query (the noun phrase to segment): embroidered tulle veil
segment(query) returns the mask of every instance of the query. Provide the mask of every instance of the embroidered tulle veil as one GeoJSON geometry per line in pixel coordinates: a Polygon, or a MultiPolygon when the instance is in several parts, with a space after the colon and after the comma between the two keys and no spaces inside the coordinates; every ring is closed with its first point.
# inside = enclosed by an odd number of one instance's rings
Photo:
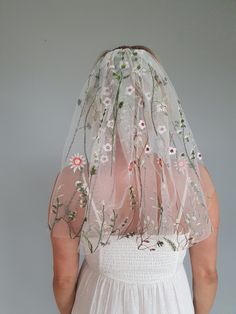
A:
{"type": "Polygon", "coordinates": [[[137,249],[150,251],[165,248],[171,250],[179,250],[190,247],[208,237],[213,230],[208,211],[208,205],[214,190],[208,171],[204,165],[202,153],[197,145],[176,91],[163,67],[152,54],[144,49],[116,48],[105,53],[93,66],[79,96],[66,140],[59,170],[52,191],[49,204],[48,227],[54,237],[68,237],[81,240],[85,248],[85,253],[89,254],[124,237],[135,239],[137,243],[137,249]]]}

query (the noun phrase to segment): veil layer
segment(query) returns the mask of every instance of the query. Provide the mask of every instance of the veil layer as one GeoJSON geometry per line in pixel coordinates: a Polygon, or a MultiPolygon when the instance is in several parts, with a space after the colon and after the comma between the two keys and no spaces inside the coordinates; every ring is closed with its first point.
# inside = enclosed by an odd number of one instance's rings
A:
{"type": "Polygon", "coordinates": [[[81,239],[86,254],[92,253],[106,245],[126,237],[136,241],[138,249],[156,250],[162,248],[169,250],[179,250],[188,248],[209,236],[213,230],[208,211],[209,200],[213,193],[214,186],[204,165],[202,155],[197,146],[176,91],[161,64],[148,51],[141,49],[118,48],[108,52],[98,60],[92,69],[84,85],[76,105],[69,132],[64,148],[61,164],[50,198],[48,224],[50,231],[56,237],[68,237],[81,239]]]}

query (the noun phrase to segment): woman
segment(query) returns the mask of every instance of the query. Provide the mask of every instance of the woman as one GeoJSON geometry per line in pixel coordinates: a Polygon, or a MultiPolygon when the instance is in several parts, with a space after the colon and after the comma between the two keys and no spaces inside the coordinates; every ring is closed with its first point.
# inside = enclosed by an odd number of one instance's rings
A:
{"type": "Polygon", "coordinates": [[[56,301],[61,314],[95,314],[126,313],[195,314],[209,313],[214,300],[217,288],[217,273],[216,264],[219,217],[219,205],[216,190],[195,141],[178,96],[167,74],[152,50],[144,46],[121,46],[104,52],[97,60],[83,88],[77,104],[64,150],[60,169],[54,185],[49,205],[48,219],[53,251],[53,285],[56,301]],[[183,263],[188,248],[190,254],[193,278],[193,300],[183,263]],[[85,258],[79,272],[80,248],[84,250],[85,258]]]}

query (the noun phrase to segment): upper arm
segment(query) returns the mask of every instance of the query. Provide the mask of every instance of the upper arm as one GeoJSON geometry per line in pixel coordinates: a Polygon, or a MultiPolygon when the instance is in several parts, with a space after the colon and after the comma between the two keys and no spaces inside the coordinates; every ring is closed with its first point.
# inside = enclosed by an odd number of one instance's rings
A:
{"type": "Polygon", "coordinates": [[[62,238],[54,237],[51,234],[51,239],[53,255],[53,266],[54,278],[62,279],[63,280],[77,277],[79,266],[79,259],[78,240],[66,238],[62,238]]]}
{"type": "Polygon", "coordinates": [[[205,167],[201,169],[203,181],[204,194],[206,195],[207,202],[209,215],[213,228],[213,232],[205,239],[189,248],[193,276],[195,275],[197,276],[216,272],[217,252],[217,247],[219,227],[220,218],[219,209],[220,206],[218,196],[210,175],[205,167]]]}
{"type": "Polygon", "coordinates": [[[54,278],[65,280],[64,279],[76,278],[79,266],[79,255],[80,235],[78,235],[83,223],[84,213],[84,209],[79,206],[80,195],[78,191],[76,191],[75,182],[77,179],[71,169],[65,168],[56,178],[54,183],[49,202],[48,211],[48,223],[50,227],[50,238],[52,246],[53,260],[53,266],[54,278]],[[68,220],[65,214],[65,208],[68,210],[77,212],[76,217],[72,220],[68,220]],[[62,206],[57,207],[58,203],[57,198],[62,206]],[[57,220],[58,217],[64,217],[61,220],[57,220]],[[74,237],[75,233],[79,236],[74,237]],[[73,237],[70,236],[71,233],[73,237]]]}

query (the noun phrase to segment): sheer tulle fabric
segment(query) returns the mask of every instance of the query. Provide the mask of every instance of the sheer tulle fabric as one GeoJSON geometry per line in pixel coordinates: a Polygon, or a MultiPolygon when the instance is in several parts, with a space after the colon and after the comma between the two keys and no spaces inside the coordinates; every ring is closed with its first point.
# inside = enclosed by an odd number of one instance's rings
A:
{"type": "Polygon", "coordinates": [[[201,241],[210,235],[213,230],[208,211],[208,205],[214,190],[214,186],[203,162],[202,154],[198,148],[176,92],[167,74],[159,62],[146,50],[125,48],[109,51],[95,64],[82,90],[71,122],[71,126],[64,148],[60,170],[56,179],[50,199],[48,223],[53,236],[77,238],[83,242],[86,254],[92,253],[113,241],[118,241],[124,237],[135,237],[138,249],[152,251],[164,246],[168,249],[175,251],[185,249],[201,241]]]}

